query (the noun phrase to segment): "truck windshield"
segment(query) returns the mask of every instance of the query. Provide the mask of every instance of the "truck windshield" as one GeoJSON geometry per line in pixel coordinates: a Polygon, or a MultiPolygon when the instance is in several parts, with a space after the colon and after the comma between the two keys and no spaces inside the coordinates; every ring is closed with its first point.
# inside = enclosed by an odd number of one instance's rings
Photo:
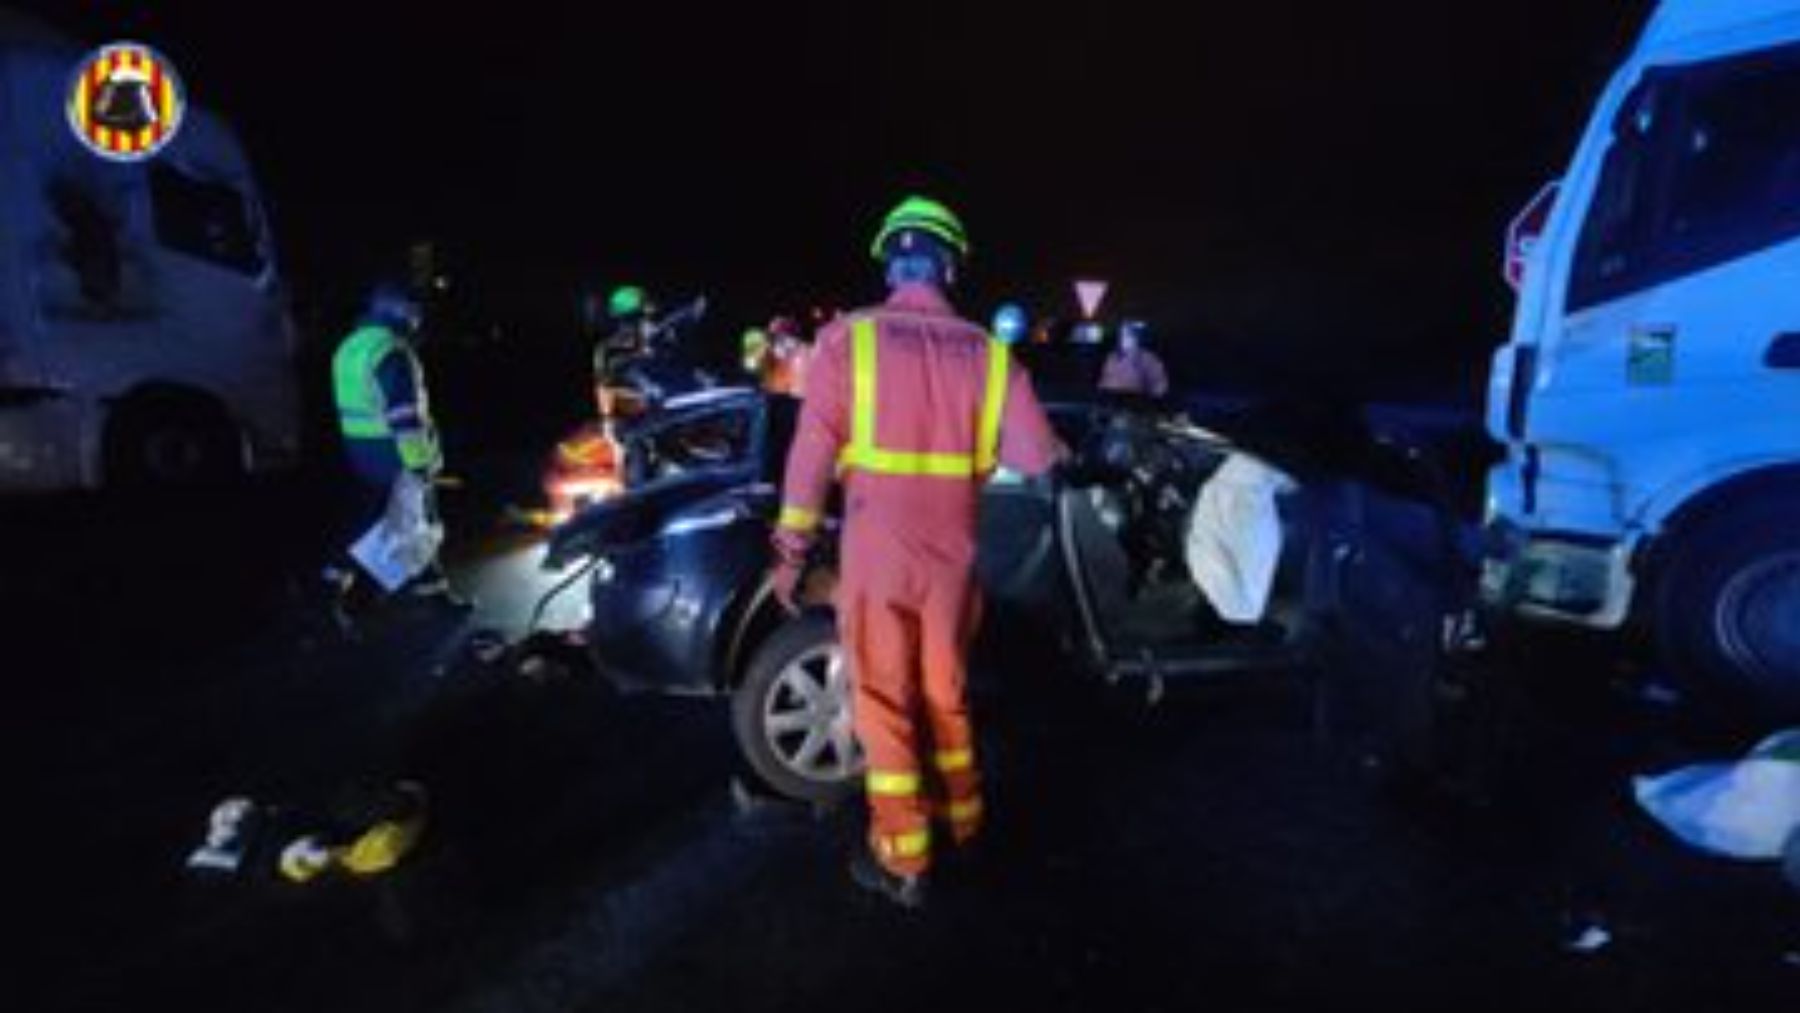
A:
{"type": "Polygon", "coordinates": [[[198,179],[170,165],[159,164],[151,170],[150,178],[157,239],[168,248],[247,275],[260,275],[266,266],[249,202],[239,190],[225,183],[198,179]]]}
{"type": "Polygon", "coordinates": [[[1649,72],[1623,108],[1579,244],[1568,299],[1569,312],[1638,292],[1800,236],[1800,45],[1790,45],[1754,54],[1649,72]]]}

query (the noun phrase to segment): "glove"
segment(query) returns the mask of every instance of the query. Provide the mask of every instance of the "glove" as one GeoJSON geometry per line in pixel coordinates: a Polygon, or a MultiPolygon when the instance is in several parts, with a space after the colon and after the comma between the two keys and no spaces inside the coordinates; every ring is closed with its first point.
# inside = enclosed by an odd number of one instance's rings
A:
{"type": "Polygon", "coordinates": [[[779,604],[791,615],[799,615],[801,611],[798,595],[805,571],[805,566],[802,560],[783,558],[778,561],[771,574],[771,582],[774,596],[779,604]]]}

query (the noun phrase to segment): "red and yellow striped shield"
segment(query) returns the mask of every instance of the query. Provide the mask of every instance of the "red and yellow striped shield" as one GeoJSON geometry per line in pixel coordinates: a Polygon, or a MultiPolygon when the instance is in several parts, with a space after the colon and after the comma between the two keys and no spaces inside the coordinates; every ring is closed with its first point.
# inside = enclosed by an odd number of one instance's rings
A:
{"type": "Polygon", "coordinates": [[[83,60],[71,82],[67,116],[72,130],[85,146],[100,156],[117,161],[140,161],[154,156],[173,139],[184,119],[186,99],[180,78],[168,60],[147,45],[120,41],[100,48],[83,60]]]}

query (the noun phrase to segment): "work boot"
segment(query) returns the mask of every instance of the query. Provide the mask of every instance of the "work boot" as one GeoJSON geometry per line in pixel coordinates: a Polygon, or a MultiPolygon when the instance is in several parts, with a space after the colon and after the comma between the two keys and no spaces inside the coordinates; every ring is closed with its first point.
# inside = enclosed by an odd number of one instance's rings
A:
{"type": "Polygon", "coordinates": [[[909,910],[917,910],[923,907],[926,893],[924,877],[920,875],[904,876],[891,871],[881,864],[867,848],[858,846],[853,853],[848,866],[852,880],[863,889],[879,894],[900,907],[909,910]]]}
{"type": "Polygon", "coordinates": [[[347,567],[329,566],[321,574],[321,581],[325,596],[325,610],[337,634],[346,641],[355,642],[361,639],[362,620],[371,608],[376,596],[370,581],[347,567]]]}

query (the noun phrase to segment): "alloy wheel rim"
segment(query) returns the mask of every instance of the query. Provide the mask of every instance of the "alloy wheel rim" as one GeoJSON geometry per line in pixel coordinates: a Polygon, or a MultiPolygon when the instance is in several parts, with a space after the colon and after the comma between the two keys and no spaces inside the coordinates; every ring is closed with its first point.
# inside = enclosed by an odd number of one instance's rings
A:
{"type": "Polygon", "coordinates": [[[849,702],[848,681],[841,649],[835,644],[817,646],[791,659],[774,680],[762,703],[763,735],[772,755],[789,771],[809,781],[826,784],[846,781],[860,771],[863,760],[854,738],[849,702]]]}

